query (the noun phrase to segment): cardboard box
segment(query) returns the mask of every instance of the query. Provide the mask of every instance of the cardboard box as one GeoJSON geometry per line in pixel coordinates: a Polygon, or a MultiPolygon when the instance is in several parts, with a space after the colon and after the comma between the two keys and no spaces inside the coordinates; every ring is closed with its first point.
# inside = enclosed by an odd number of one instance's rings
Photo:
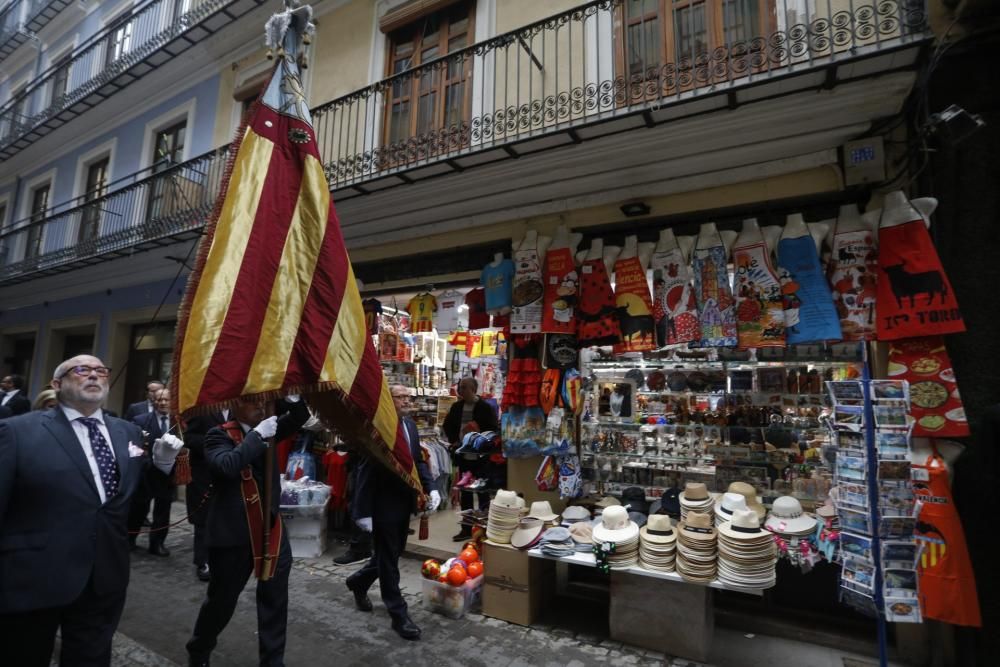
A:
{"type": "Polygon", "coordinates": [[[482,614],[521,625],[530,625],[537,618],[543,602],[554,581],[554,561],[531,558],[526,553],[509,546],[492,544],[487,541],[484,545],[484,583],[482,597],[482,614]]]}

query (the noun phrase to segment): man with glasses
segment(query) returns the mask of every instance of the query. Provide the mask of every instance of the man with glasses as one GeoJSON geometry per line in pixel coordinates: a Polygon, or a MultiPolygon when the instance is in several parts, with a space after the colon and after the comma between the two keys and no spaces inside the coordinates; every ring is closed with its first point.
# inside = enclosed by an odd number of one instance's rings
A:
{"type": "Polygon", "coordinates": [[[49,665],[57,629],[61,635],[61,665],[110,665],[112,638],[122,613],[129,576],[127,519],[131,498],[150,463],[169,475],[182,442],[168,434],[154,443],[151,457],[143,455],[141,433],[136,425],[106,415],[101,408],[108,395],[110,370],[96,357],[81,354],[58,365],[52,381],[60,405],[54,410],[32,412],[0,422],[0,646],[4,646],[3,663],[27,667],[49,665]]]}
{"type": "MultiPolygon", "coordinates": [[[[378,578],[381,597],[392,620],[392,627],[403,639],[418,640],[422,632],[409,617],[407,605],[400,591],[398,562],[406,544],[411,516],[416,509],[416,494],[405,482],[378,462],[369,458],[362,461],[358,469],[357,483],[351,510],[352,516],[361,529],[372,534],[373,556],[362,568],[347,578],[346,585],[354,596],[357,608],[368,613],[374,608],[366,592],[378,578]]],[[[433,512],[441,501],[439,492],[431,489],[433,483],[427,466],[423,459],[416,426],[408,416],[410,409],[409,390],[401,385],[392,385],[390,392],[424,490],[430,497],[426,511],[433,512]]]]}
{"type": "MultiPolygon", "coordinates": [[[[171,506],[176,488],[170,476],[151,466],[146,472],[144,479],[133,499],[129,517],[129,538],[131,547],[135,549],[137,537],[151,504],[153,505],[152,521],[148,536],[148,552],[154,556],[166,557],[171,554],[164,545],[169,525],[171,506]]],[[[142,430],[144,438],[144,449],[149,451],[155,441],[176,430],[170,418],[170,395],[167,387],[157,391],[154,396],[155,412],[141,414],[133,420],[142,430]]]]}

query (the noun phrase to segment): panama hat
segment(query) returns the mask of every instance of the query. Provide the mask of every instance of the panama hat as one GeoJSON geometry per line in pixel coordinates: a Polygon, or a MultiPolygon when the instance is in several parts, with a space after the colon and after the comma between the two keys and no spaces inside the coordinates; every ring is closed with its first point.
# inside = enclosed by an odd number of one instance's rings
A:
{"type": "Polygon", "coordinates": [[[746,506],[757,513],[758,517],[762,522],[765,518],[767,513],[763,504],[758,501],[756,489],[752,485],[745,482],[732,482],[728,487],[727,492],[740,494],[746,498],[746,506]]]}
{"type": "Polygon", "coordinates": [[[715,505],[714,510],[716,525],[721,523],[730,521],[735,510],[748,510],[746,500],[744,496],[737,493],[733,493],[727,492],[720,497],[715,505]]]}
{"type": "Polygon", "coordinates": [[[668,544],[676,541],[677,534],[668,515],[650,515],[645,526],[640,529],[640,536],[642,541],[657,544],[668,544]]]}
{"type": "Polygon", "coordinates": [[[771,513],[764,524],[767,529],[780,534],[793,535],[803,535],[811,533],[815,529],[817,522],[815,518],[804,513],[798,499],[792,496],[781,496],[773,503],[771,513]]]}
{"type": "Polygon", "coordinates": [[[612,496],[605,496],[595,503],[595,507],[600,508],[607,508],[613,506],[618,506],[622,503],[616,498],[612,496]]]}
{"type": "Polygon", "coordinates": [[[536,501],[531,504],[530,510],[527,515],[529,518],[536,518],[546,522],[556,520],[559,516],[553,512],[551,505],[548,501],[536,501]]]}
{"type": "Polygon", "coordinates": [[[588,545],[586,546],[592,545],[593,541],[592,533],[593,528],[589,522],[578,522],[571,525],[568,529],[573,540],[579,544],[588,545]]]}
{"type": "Polygon", "coordinates": [[[593,528],[593,542],[611,542],[615,543],[633,540],[638,537],[639,529],[637,525],[630,520],[626,508],[619,506],[611,506],[604,510],[601,523],[593,528]]]}
{"type": "Polygon", "coordinates": [[[768,542],[773,538],[770,534],[762,529],[756,513],[752,509],[735,509],[732,515],[732,519],[718,527],[719,535],[734,540],[763,540],[768,542]]]}
{"type": "Polygon", "coordinates": [[[687,541],[692,540],[698,542],[714,541],[717,537],[716,529],[713,526],[712,518],[706,512],[690,512],[686,520],[678,523],[679,537],[682,541],[687,541]]]}

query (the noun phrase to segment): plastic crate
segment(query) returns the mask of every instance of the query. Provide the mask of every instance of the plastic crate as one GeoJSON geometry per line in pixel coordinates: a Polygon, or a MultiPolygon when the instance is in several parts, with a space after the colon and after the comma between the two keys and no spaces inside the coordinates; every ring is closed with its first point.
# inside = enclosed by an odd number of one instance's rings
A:
{"type": "Polygon", "coordinates": [[[327,531],[327,517],[325,505],[314,505],[292,506],[281,505],[280,510],[281,514],[294,558],[316,558],[322,556],[326,549],[327,531]]]}
{"type": "Polygon", "coordinates": [[[481,601],[482,584],[485,577],[481,575],[473,579],[466,581],[463,585],[458,587],[426,578],[422,579],[422,606],[434,612],[456,620],[463,617],[465,613],[478,607],[481,601]]]}

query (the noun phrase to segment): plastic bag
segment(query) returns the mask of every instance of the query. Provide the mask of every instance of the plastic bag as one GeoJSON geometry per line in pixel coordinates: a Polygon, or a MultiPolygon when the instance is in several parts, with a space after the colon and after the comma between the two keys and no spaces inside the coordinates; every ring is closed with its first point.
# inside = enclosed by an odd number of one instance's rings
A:
{"type": "Polygon", "coordinates": [[[311,453],[307,450],[311,439],[305,436],[300,437],[301,446],[299,450],[289,455],[286,470],[286,478],[290,480],[298,480],[305,477],[312,478],[316,478],[316,468],[314,459],[311,453]]]}

